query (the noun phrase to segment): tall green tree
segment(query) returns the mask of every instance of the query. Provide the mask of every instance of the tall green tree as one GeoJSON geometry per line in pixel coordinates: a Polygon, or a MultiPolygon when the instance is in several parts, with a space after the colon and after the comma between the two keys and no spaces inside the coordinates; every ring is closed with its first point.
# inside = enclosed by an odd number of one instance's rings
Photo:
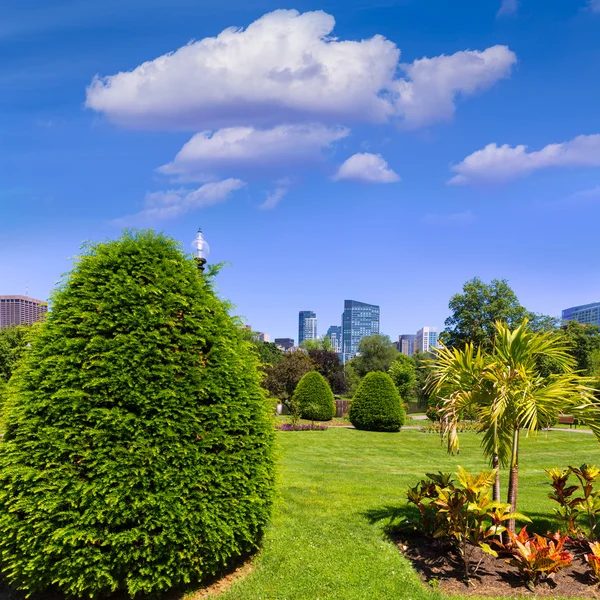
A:
{"type": "Polygon", "coordinates": [[[4,414],[5,430],[0,447],[0,549],[3,570],[11,583],[30,594],[53,589],[73,598],[94,598],[118,592],[134,596],[158,596],[162,592],[211,575],[258,546],[270,514],[274,491],[273,429],[269,404],[261,388],[256,356],[212,286],[212,271],[203,276],[174,239],[149,231],[124,233],[120,239],[88,246],[53,297],[53,310],[31,339],[31,344],[9,382],[4,414]]]}
{"type": "Polygon", "coordinates": [[[536,331],[547,331],[556,329],[558,322],[551,317],[531,313],[521,305],[516,295],[505,280],[494,279],[488,285],[476,277],[464,283],[462,293],[456,294],[450,299],[449,306],[451,314],[445,321],[445,329],[440,335],[440,341],[446,346],[462,348],[469,342],[486,351],[491,350],[495,333],[494,325],[498,320],[511,327],[519,326],[526,318],[530,321],[530,328],[536,331]]]}
{"type": "Polygon", "coordinates": [[[417,351],[411,357],[415,365],[415,385],[413,389],[413,396],[420,405],[426,405],[431,402],[429,390],[427,384],[427,380],[432,367],[431,358],[431,354],[417,351]]]}
{"type": "Polygon", "coordinates": [[[263,387],[269,391],[272,395],[280,400],[292,413],[296,412],[296,408],[292,404],[293,393],[301,378],[308,372],[315,370],[315,365],[306,353],[301,351],[285,354],[279,362],[272,365],[266,369],[266,376],[263,382],[263,387]]]}
{"type": "Polygon", "coordinates": [[[382,372],[388,372],[391,365],[398,356],[400,354],[397,349],[388,336],[378,334],[362,338],[358,347],[358,355],[350,361],[359,376],[364,377],[367,373],[379,371],[382,372]]]}
{"type": "Polygon", "coordinates": [[[414,397],[414,390],[416,383],[416,366],[414,360],[410,357],[403,354],[398,354],[396,358],[390,367],[389,374],[394,382],[403,401],[408,401],[414,397]]]}
{"type": "Polygon", "coordinates": [[[338,354],[330,350],[316,348],[308,350],[308,355],[315,365],[317,371],[326,378],[334,394],[342,394],[348,391],[348,384],[344,373],[344,369],[340,362],[338,354]]]}
{"type": "Polygon", "coordinates": [[[311,339],[307,339],[302,342],[301,347],[309,352],[313,350],[333,351],[333,346],[331,341],[328,336],[324,336],[320,338],[311,339]]]}
{"type": "MultiPolygon", "coordinates": [[[[587,380],[574,371],[576,364],[563,337],[554,332],[533,332],[525,321],[514,330],[499,321],[495,326],[496,331],[492,352],[486,356],[469,342],[463,349],[440,348],[436,350],[436,362],[430,378],[430,388],[445,399],[442,412],[449,452],[458,452],[457,422],[462,410],[476,411],[485,433],[482,442],[485,454],[509,468],[507,501],[516,511],[518,484],[520,438],[522,431],[531,436],[567,408],[593,407],[594,401],[587,380]],[[539,356],[550,357],[560,372],[544,377],[539,372],[539,356]]],[[[508,525],[514,532],[514,520],[508,525]]],[[[598,415],[596,407],[594,418],[598,415]]],[[[594,427],[598,431],[597,422],[594,427]]]]}
{"type": "Polygon", "coordinates": [[[568,343],[571,347],[571,351],[576,361],[576,368],[581,372],[588,375],[595,375],[597,357],[600,352],[600,332],[597,327],[584,325],[574,321],[569,321],[562,331],[563,335],[568,343]]]}
{"type": "Polygon", "coordinates": [[[284,354],[273,342],[253,341],[253,346],[258,356],[260,363],[265,367],[278,363],[284,358],[284,354]]]}

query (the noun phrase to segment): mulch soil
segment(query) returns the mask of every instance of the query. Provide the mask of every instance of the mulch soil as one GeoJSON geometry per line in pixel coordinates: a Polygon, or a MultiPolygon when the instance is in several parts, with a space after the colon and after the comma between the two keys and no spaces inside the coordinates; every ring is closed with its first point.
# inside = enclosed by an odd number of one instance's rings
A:
{"type": "Polygon", "coordinates": [[[600,587],[590,576],[588,566],[582,555],[589,550],[575,544],[568,548],[574,556],[573,565],[563,569],[556,574],[553,581],[545,581],[535,586],[535,592],[531,592],[526,586],[518,571],[506,563],[505,559],[492,556],[484,553],[479,549],[475,549],[475,565],[481,557],[482,561],[476,575],[472,576],[468,584],[463,579],[464,567],[457,550],[434,539],[417,534],[403,534],[394,540],[404,556],[408,558],[424,582],[446,594],[452,595],[494,597],[537,597],[600,598],[600,587]]]}

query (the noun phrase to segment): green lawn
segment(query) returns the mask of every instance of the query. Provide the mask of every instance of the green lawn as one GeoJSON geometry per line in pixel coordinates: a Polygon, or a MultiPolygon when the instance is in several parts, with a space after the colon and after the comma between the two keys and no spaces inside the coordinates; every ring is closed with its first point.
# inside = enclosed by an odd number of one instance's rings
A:
{"type": "MultiPolygon", "coordinates": [[[[438,594],[421,583],[412,568],[382,532],[383,522],[373,520],[405,505],[405,489],[431,470],[455,470],[459,464],[472,472],[486,467],[479,446],[479,438],[474,434],[463,434],[461,456],[449,457],[435,435],[406,430],[398,434],[374,433],[332,428],[323,432],[281,432],[277,434],[280,448],[280,470],[279,493],[272,524],[267,531],[263,549],[256,559],[253,571],[219,596],[219,600],[307,600],[400,599],[413,600],[439,598],[438,594]]],[[[537,440],[524,440],[522,446],[519,509],[537,521],[543,530],[553,512],[543,467],[574,465],[584,462],[600,463],[600,447],[593,436],[572,432],[552,432],[538,436],[537,440]]]]}

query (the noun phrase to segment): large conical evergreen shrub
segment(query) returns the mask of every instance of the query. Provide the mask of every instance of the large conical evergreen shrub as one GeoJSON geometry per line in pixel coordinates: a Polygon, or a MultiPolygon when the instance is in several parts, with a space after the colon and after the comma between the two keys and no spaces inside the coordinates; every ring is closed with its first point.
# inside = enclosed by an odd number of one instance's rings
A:
{"type": "Polygon", "coordinates": [[[350,422],[358,429],[377,431],[398,432],[405,421],[405,412],[397,389],[389,374],[382,372],[370,372],[362,379],[352,400],[349,413],[350,422]]]}
{"type": "Polygon", "coordinates": [[[297,385],[293,395],[292,402],[299,407],[302,418],[320,421],[327,421],[333,418],[335,414],[335,401],[333,393],[326,379],[319,373],[314,370],[305,374],[300,380],[297,385]]]}
{"type": "Polygon", "coordinates": [[[0,555],[7,580],[30,593],[54,587],[72,597],[85,598],[120,589],[130,593],[154,593],[216,573],[235,558],[256,548],[270,513],[273,494],[272,424],[261,388],[254,354],[206,279],[172,239],[148,231],[124,234],[120,240],[89,246],[53,299],[52,309],[9,384],[4,438],[0,444],[0,555]]]}

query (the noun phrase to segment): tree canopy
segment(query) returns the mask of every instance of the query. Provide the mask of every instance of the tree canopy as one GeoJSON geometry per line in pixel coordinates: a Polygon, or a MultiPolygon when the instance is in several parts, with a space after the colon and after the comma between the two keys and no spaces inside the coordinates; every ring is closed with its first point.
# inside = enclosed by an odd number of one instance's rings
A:
{"type": "Polygon", "coordinates": [[[348,389],[348,384],[344,373],[344,369],[340,362],[339,357],[335,352],[323,349],[309,349],[308,354],[315,365],[317,371],[326,378],[332,390],[336,394],[344,394],[348,389]]]}
{"type": "Polygon", "coordinates": [[[414,396],[414,390],[416,383],[416,366],[414,360],[410,357],[403,354],[399,354],[390,367],[389,374],[394,382],[402,400],[407,401],[414,396]]]}
{"type": "Polygon", "coordinates": [[[495,333],[494,325],[498,320],[510,327],[519,326],[527,317],[531,331],[547,331],[557,328],[558,322],[551,317],[531,313],[521,305],[515,293],[508,284],[507,280],[493,279],[488,285],[476,276],[464,284],[462,293],[455,294],[450,300],[449,305],[452,314],[445,320],[445,329],[440,336],[440,340],[445,346],[463,348],[468,343],[472,343],[475,347],[490,351],[492,347],[495,333]]]}
{"type": "Polygon", "coordinates": [[[273,342],[253,341],[253,346],[258,355],[259,361],[264,367],[278,363],[284,358],[284,354],[273,342]]]}
{"type": "Polygon", "coordinates": [[[301,351],[285,354],[281,360],[266,369],[266,377],[263,381],[263,387],[269,391],[272,395],[291,408],[289,404],[293,396],[294,391],[300,380],[306,373],[315,370],[315,365],[306,353],[301,351]]]}
{"type": "Polygon", "coordinates": [[[358,355],[350,361],[352,366],[360,377],[364,377],[367,373],[379,371],[387,373],[390,367],[399,354],[397,349],[388,336],[378,334],[362,338],[358,347],[358,355]]]}

